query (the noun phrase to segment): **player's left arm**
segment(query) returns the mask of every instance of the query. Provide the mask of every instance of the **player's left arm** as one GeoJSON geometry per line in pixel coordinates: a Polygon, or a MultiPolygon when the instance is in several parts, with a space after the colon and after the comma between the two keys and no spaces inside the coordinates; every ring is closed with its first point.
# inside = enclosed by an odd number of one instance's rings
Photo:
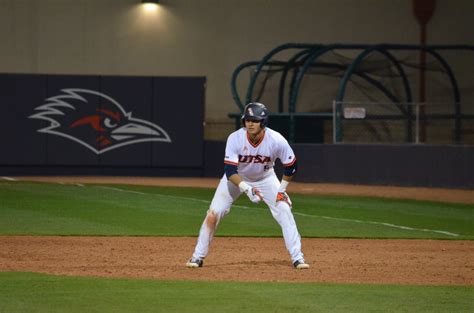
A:
{"type": "Polygon", "coordinates": [[[284,168],[284,173],[278,190],[277,195],[276,202],[281,201],[287,202],[290,207],[292,206],[292,203],[286,191],[290,181],[292,181],[293,178],[297,168],[296,159],[295,161],[292,165],[285,167],[284,168]]]}
{"type": "Polygon", "coordinates": [[[292,180],[297,171],[297,163],[296,158],[291,148],[287,142],[282,148],[280,159],[283,163],[284,171],[282,179],[278,190],[277,197],[276,201],[284,201],[288,203],[291,208],[292,204],[290,200],[286,191],[290,181],[292,180]],[[286,164],[283,160],[287,161],[286,164]]]}

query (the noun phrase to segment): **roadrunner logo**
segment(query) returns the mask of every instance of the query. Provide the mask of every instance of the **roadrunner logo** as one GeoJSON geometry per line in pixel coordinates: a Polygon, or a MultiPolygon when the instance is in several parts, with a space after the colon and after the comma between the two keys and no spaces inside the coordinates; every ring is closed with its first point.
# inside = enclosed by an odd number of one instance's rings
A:
{"type": "Polygon", "coordinates": [[[100,154],[124,146],[142,142],[157,141],[171,143],[171,139],[165,130],[153,123],[145,120],[132,117],[132,112],[126,112],[118,102],[106,95],[92,90],[82,89],[61,89],[62,94],[45,99],[45,103],[35,108],[38,112],[28,117],[43,120],[51,123],[46,127],[36,131],[40,132],[65,137],[86,147],[95,153],[100,154]]]}

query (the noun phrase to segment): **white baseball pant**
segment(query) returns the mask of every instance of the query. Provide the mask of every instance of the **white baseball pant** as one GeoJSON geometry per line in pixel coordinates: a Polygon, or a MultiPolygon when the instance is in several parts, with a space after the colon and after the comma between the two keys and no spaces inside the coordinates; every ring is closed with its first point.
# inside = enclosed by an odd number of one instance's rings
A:
{"type": "MultiPolygon", "coordinates": [[[[287,203],[282,201],[276,202],[277,193],[280,183],[276,175],[271,175],[261,180],[254,182],[244,181],[250,185],[258,189],[261,193],[263,197],[263,201],[268,205],[272,215],[281,227],[286,247],[293,262],[303,258],[303,254],[301,251],[301,238],[299,233],[290,207],[287,203]]],[[[208,213],[211,212],[215,213],[217,219],[214,230],[209,226],[205,219],[201,227],[193,257],[203,259],[208,255],[209,247],[212,241],[215,230],[221,219],[228,214],[233,203],[241,194],[239,188],[229,181],[224,174],[217,188],[208,213]]]]}

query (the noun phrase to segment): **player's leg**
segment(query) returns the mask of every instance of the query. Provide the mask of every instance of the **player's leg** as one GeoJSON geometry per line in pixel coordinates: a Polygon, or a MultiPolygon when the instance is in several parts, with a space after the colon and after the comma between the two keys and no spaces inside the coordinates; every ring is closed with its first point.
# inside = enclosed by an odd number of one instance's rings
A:
{"type": "Polygon", "coordinates": [[[298,231],[296,223],[289,204],[283,201],[276,202],[276,198],[280,182],[276,176],[272,175],[261,182],[256,186],[262,193],[265,202],[271,210],[272,215],[281,227],[286,247],[291,257],[293,263],[303,260],[303,254],[301,250],[301,237],[298,231]]]}
{"type": "Polygon", "coordinates": [[[219,184],[216,190],[209,209],[203,222],[200,229],[199,235],[192,259],[187,264],[188,267],[198,267],[202,266],[202,261],[208,254],[210,245],[214,236],[214,234],[220,221],[225,215],[229,213],[231,205],[239,196],[241,192],[240,192],[239,188],[227,180],[226,176],[224,175],[219,184]],[[195,264],[191,264],[193,259],[195,264]]]}

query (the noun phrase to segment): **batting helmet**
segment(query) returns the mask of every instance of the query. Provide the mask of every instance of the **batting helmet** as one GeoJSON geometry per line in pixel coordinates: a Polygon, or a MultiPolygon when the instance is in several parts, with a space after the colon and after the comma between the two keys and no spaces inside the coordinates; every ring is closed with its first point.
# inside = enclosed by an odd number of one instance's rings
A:
{"type": "Polygon", "coordinates": [[[264,128],[268,123],[268,113],[267,109],[264,104],[256,102],[250,102],[252,103],[248,103],[245,107],[241,118],[243,123],[246,119],[249,120],[253,120],[260,121],[261,123],[261,127],[264,128]]]}

